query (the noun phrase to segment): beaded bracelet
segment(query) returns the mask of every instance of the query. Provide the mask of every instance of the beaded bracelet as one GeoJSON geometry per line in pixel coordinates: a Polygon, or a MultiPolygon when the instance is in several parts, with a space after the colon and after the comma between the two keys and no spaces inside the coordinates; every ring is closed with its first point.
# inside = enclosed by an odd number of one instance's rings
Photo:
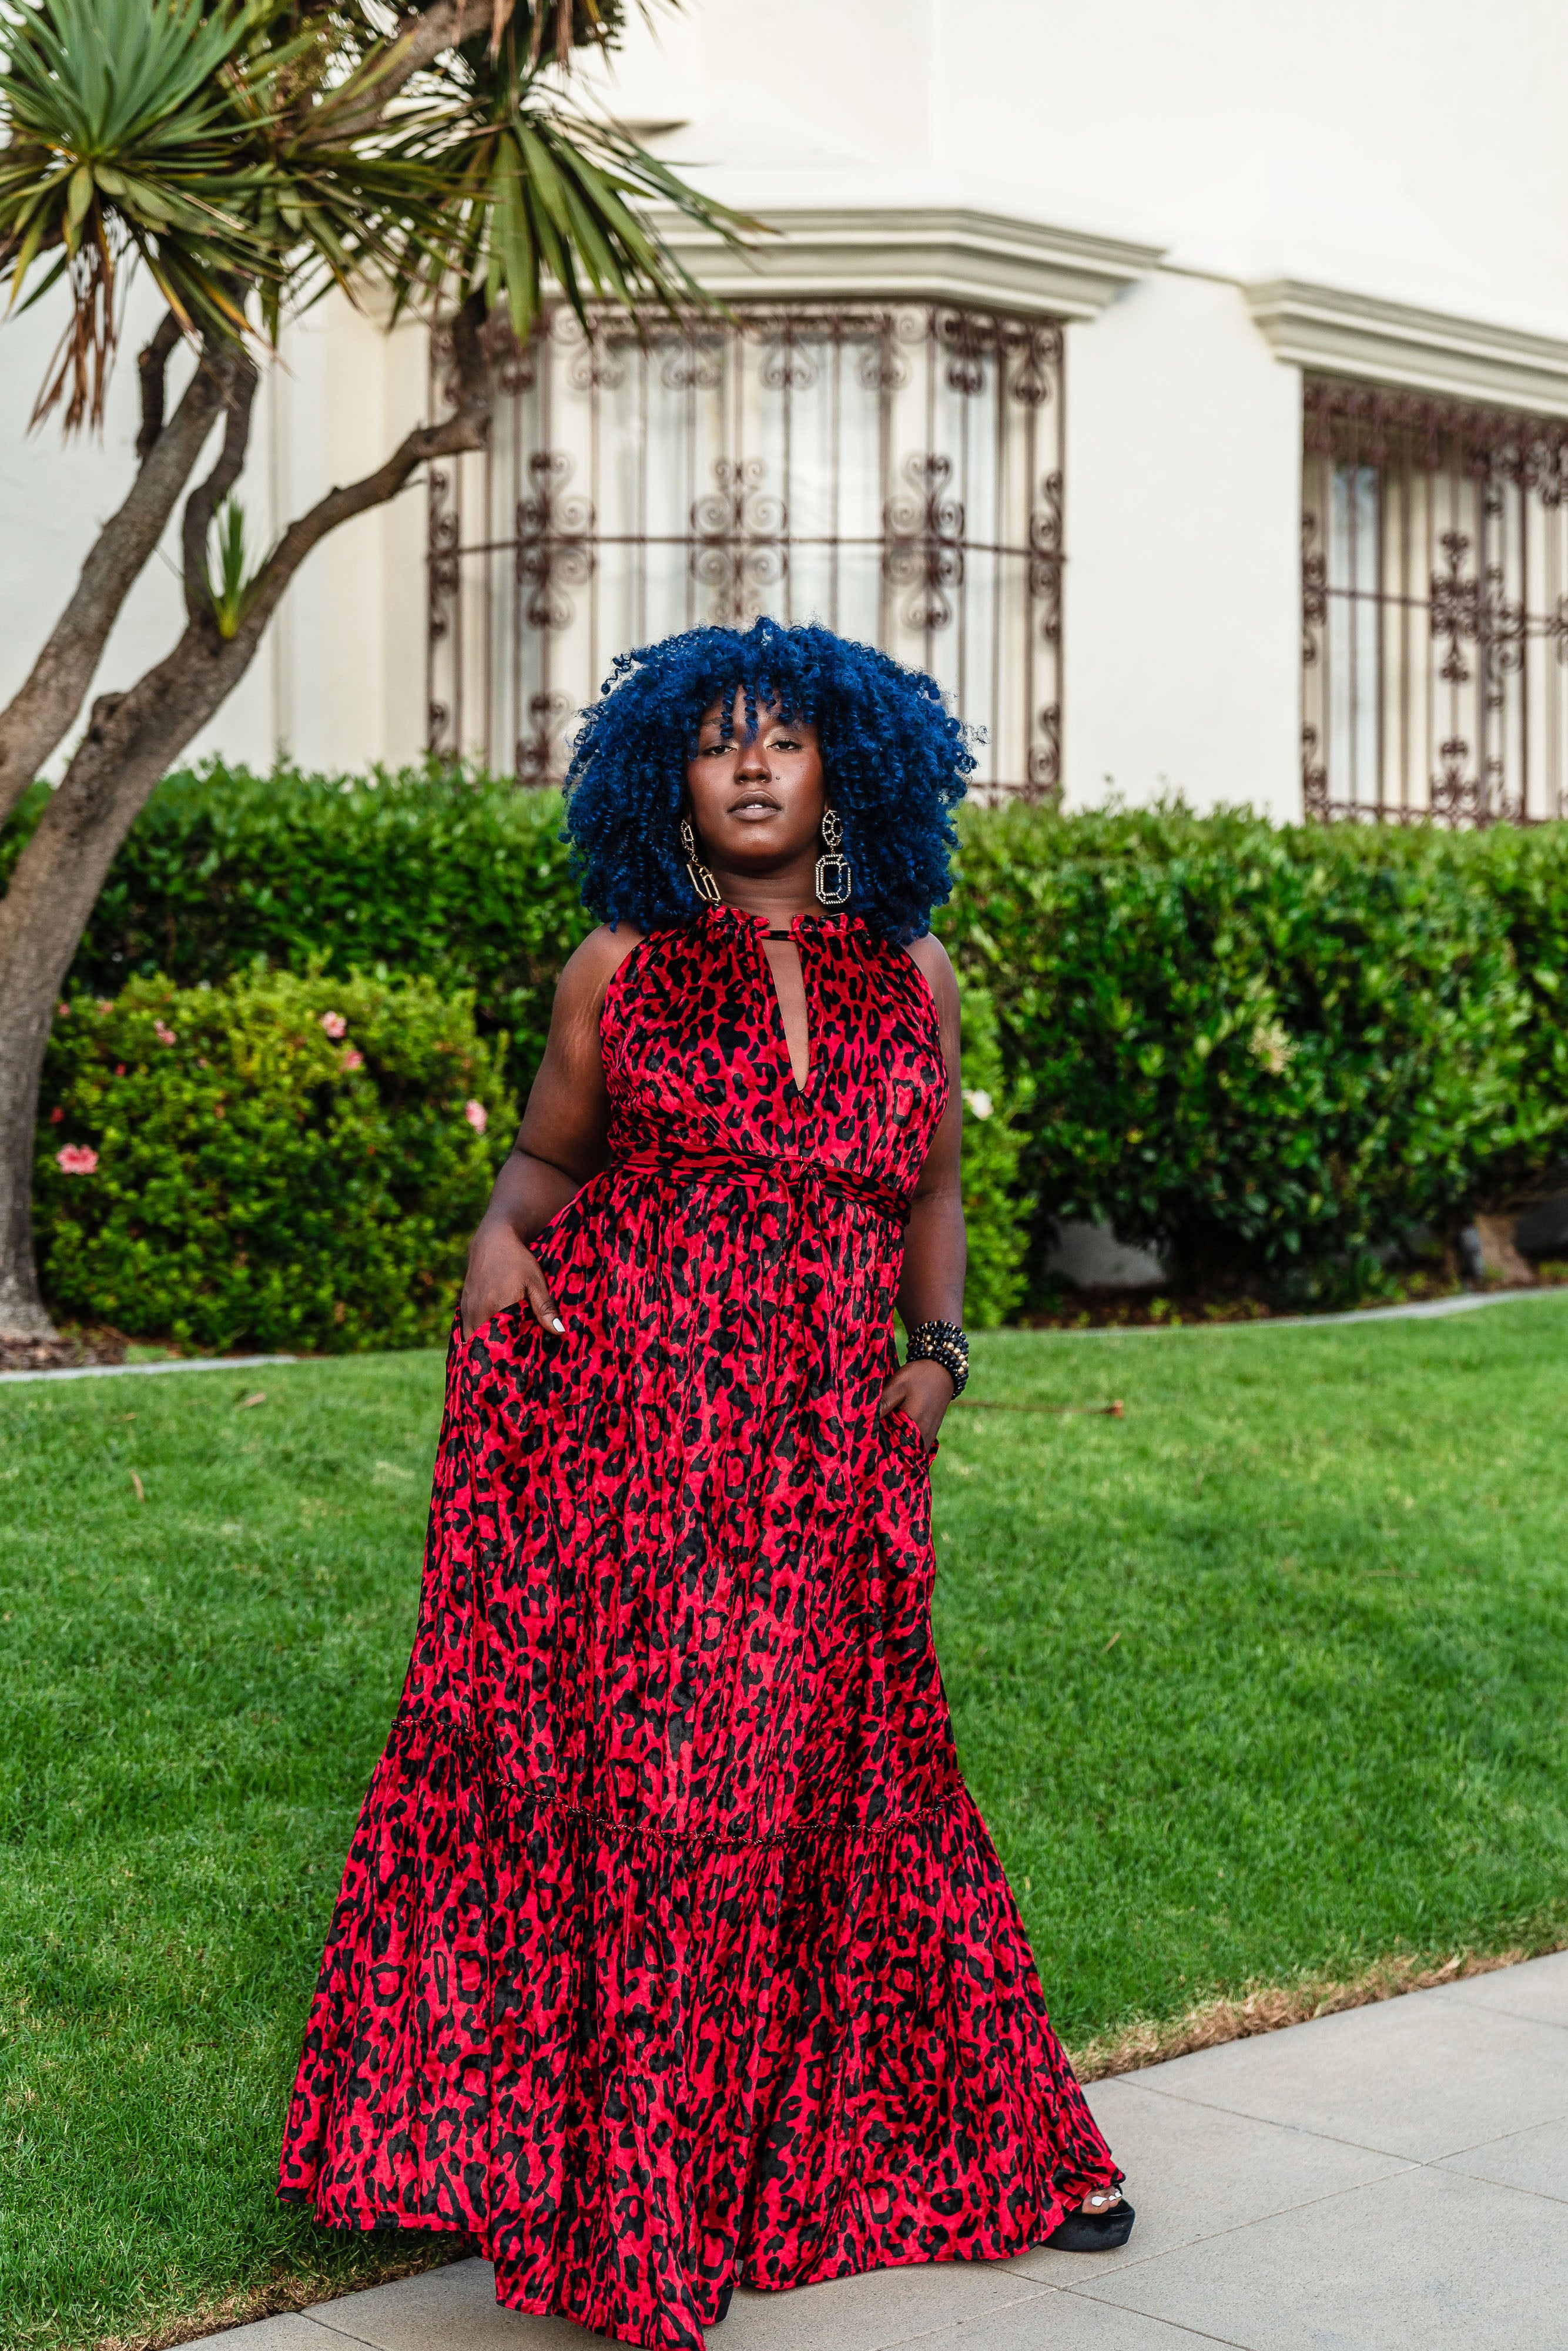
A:
{"type": "Polygon", "coordinates": [[[939,1321],[928,1321],[915,1327],[909,1333],[905,1360],[908,1364],[919,1361],[933,1361],[947,1371],[952,1380],[955,1398],[961,1394],[969,1375],[969,1352],[967,1337],[959,1325],[939,1321]]]}

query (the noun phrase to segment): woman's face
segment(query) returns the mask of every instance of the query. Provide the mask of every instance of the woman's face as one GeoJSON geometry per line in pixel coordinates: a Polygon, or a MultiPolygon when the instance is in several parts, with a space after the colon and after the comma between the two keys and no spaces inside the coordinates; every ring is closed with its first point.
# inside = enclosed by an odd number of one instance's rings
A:
{"type": "Polygon", "coordinates": [[[758,711],[757,731],[747,739],[744,694],[737,692],[730,715],[730,735],[724,737],[722,704],[715,703],[704,716],[695,755],[688,761],[686,774],[693,817],[703,853],[708,864],[747,874],[772,871],[804,856],[815,860],[824,804],[823,771],[817,729],[810,724],[784,721],[776,706],[758,711]]]}

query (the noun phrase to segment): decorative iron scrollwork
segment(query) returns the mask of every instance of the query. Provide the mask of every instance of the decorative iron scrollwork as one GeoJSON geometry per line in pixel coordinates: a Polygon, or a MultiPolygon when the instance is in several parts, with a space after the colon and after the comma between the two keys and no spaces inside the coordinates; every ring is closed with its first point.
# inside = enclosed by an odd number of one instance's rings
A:
{"type": "Polygon", "coordinates": [[[1331,381],[1309,380],[1302,393],[1306,451],[1341,462],[1379,465],[1398,464],[1427,475],[1451,470],[1477,480],[1498,477],[1554,508],[1568,497],[1568,420],[1539,418],[1442,397],[1331,381]]]}
{"type": "Polygon", "coordinates": [[[1064,337],[1060,323],[1051,320],[1035,320],[1019,328],[1009,348],[1009,355],[1016,361],[1008,379],[1009,398],[1016,403],[1028,408],[1040,407],[1051,397],[1053,385],[1060,381],[1064,355],[1064,337]]]}
{"type": "Polygon", "coordinates": [[[692,547],[689,559],[693,579],[714,590],[711,617],[721,625],[746,625],[761,611],[760,590],[783,580],[787,560],[784,540],[789,522],[783,500],[763,490],[766,470],[760,458],[736,462],[720,458],[714,467],[716,488],[695,502],[691,511],[692,547]]]}
{"type": "Polygon", "coordinates": [[[1485,661],[1488,707],[1501,708],[1504,702],[1503,674],[1521,666],[1527,623],[1522,600],[1511,602],[1505,595],[1505,577],[1501,565],[1488,565],[1483,577],[1466,573],[1463,563],[1471,543],[1468,534],[1449,530],[1440,539],[1447,561],[1448,570],[1430,576],[1430,633],[1434,639],[1448,638],[1449,647],[1437,674],[1447,684],[1469,684],[1472,674],[1459,648],[1464,642],[1480,644],[1485,661]]]}
{"type": "Polygon", "coordinates": [[[799,392],[810,390],[819,379],[820,364],[810,341],[798,337],[791,322],[786,322],[778,336],[765,343],[759,362],[758,381],[767,391],[799,392]]]}
{"type": "Polygon", "coordinates": [[[935,452],[908,455],[902,470],[911,488],[889,500],[883,509],[883,574],[890,584],[909,590],[902,614],[905,626],[926,632],[947,628],[954,618],[949,591],[961,587],[965,574],[965,510],[961,502],[946,494],[953,472],[951,458],[935,452]]]}
{"type": "Polygon", "coordinates": [[[1531,602],[1541,585],[1568,572],[1568,423],[1418,393],[1339,382],[1308,381],[1303,401],[1306,476],[1302,533],[1303,797],[1309,816],[1477,825],[1536,821],[1562,809],[1568,781],[1568,596],[1531,602]]]}
{"type": "Polygon", "coordinates": [[[449,502],[452,480],[444,467],[432,466],[428,475],[427,562],[429,587],[427,633],[433,642],[448,634],[460,582],[459,551],[461,532],[460,517],[449,502]]]}
{"type": "Polygon", "coordinates": [[[1062,473],[1059,467],[1046,475],[1040,485],[1040,502],[1031,514],[1029,531],[1030,553],[1028,588],[1030,600],[1040,607],[1040,635],[1044,643],[1058,644],[1061,628],[1061,597],[1063,560],[1062,473]]]}
{"type": "Polygon", "coordinates": [[[1301,730],[1303,810],[1308,820],[1327,821],[1332,814],[1326,766],[1319,756],[1319,734],[1317,728],[1306,723],[1301,730]]]}
{"type": "Polygon", "coordinates": [[[1028,758],[1027,785],[1021,796],[1031,802],[1058,804],[1062,795],[1061,747],[1061,705],[1053,703],[1039,710],[1037,723],[1039,740],[1030,748],[1028,758]]]}
{"type": "Polygon", "coordinates": [[[539,691],[531,695],[527,707],[530,723],[528,732],[519,737],[515,748],[516,774],[518,783],[540,785],[552,781],[566,768],[562,738],[564,726],[575,709],[572,698],[559,691],[539,691]]]}
{"type": "Polygon", "coordinates": [[[716,391],[723,385],[727,346],[721,338],[714,334],[701,335],[694,331],[675,342],[662,361],[659,379],[665,390],[681,392],[716,391]]]}
{"type": "MultiPolygon", "coordinates": [[[[789,619],[810,615],[909,654],[922,638],[945,686],[964,679],[965,715],[983,761],[975,789],[1046,799],[1059,789],[1062,540],[1060,323],[954,305],[865,300],[741,303],[724,319],[699,308],[632,321],[612,304],[590,304],[581,322],[558,303],[520,346],[499,311],[483,330],[496,381],[496,428],[484,455],[462,460],[432,493],[429,547],[431,741],[472,747],[530,781],[559,778],[567,758],[564,713],[591,700],[614,650],[706,619],[745,623],[765,610],[789,619]],[[513,569],[517,593],[502,593],[501,564],[513,569]]],[[[432,342],[431,413],[440,413],[452,356],[443,331],[432,342]]]]}
{"type": "Polygon", "coordinates": [[[1509,796],[1503,789],[1503,763],[1499,757],[1489,758],[1479,776],[1466,776],[1471,754],[1469,744],[1461,738],[1448,738],[1440,747],[1441,768],[1429,779],[1429,810],[1434,820],[1452,826],[1468,825],[1483,829],[1497,822],[1520,823],[1525,818],[1521,799],[1509,796]]]}
{"type": "Polygon", "coordinates": [[[1318,544],[1319,521],[1315,512],[1303,511],[1301,528],[1303,637],[1301,650],[1303,666],[1313,666],[1319,659],[1318,635],[1326,622],[1328,611],[1327,585],[1327,559],[1318,544]]]}
{"type": "Polygon", "coordinates": [[[576,462],[565,452],[541,450],[531,453],[528,467],[533,489],[517,507],[516,579],[529,590],[525,610],[528,626],[544,631],[569,628],[576,615],[570,590],[585,587],[594,572],[594,507],[588,496],[565,492],[576,462]]]}

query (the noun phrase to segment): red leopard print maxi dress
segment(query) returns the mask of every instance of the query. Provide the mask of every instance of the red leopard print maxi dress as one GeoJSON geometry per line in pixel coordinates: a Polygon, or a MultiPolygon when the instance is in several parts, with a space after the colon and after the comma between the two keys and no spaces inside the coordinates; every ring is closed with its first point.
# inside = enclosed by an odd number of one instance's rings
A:
{"type": "Polygon", "coordinates": [[[613,1162],[550,1221],[535,1245],[567,1328],[558,1340],[509,1307],[452,1352],[417,1637],[392,1734],[364,1802],[334,1917],[286,2132],[280,2188],[331,2225],[469,2231],[495,2262],[497,2299],[664,2351],[698,2351],[727,2284],[787,2287],[887,2264],[1008,2257],[1039,2241],[1089,2189],[1120,2179],[1050,2026],[1017,1908],[958,1768],[932,1638],[928,1456],[913,1419],[876,1409],[891,1369],[904,1214],[946,1095],[936,1008],[915,962],[853,918],[797,922],[813,1061],[806,1088],[795,1086],[758,919],[724,906],[640,942],[611,982],[601,1017],[613,1162]]]}

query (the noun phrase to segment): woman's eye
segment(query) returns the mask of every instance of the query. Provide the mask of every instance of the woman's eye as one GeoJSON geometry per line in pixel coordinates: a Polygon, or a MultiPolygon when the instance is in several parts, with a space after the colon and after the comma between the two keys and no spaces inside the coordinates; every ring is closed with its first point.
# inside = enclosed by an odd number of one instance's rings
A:
{"type": "Polygon", "coordinates": [[[802,747],[796,738],[784,736],[774,737],[768,747],[781,751],[794,751],[802,747]]]}

